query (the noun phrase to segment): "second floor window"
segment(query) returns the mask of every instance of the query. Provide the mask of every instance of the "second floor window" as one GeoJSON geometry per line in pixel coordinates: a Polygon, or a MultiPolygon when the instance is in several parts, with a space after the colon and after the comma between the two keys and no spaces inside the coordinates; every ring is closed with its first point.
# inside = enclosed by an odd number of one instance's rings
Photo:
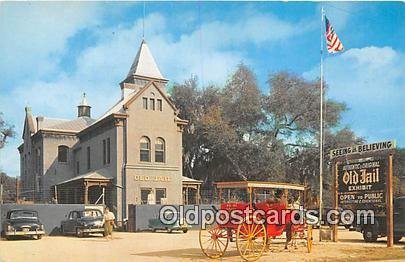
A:
{"type": "Polygon", "coordinates": [[[107,164],[110,164],[110,155],[111,157],[110,151],[111,153],[110,148],[110,138],[107,138],[106,142],[107,140],[107,164]]]}
{"type": "Polygon", "coordinates": [[[148,109],[148,98],[144,97],[142,98],[143,104],[143,109],[148,109]]]}
{"type": "Polygon", "coordinates": [[[155,99],[154,98],[150,98],[150,108],[151,110],[155,110],[155,99]]]}
{"type": "Polygon", "coordinates": [[[105,165],[110,163],[110,138],[108,138],[103,140],[103,164],[105,165]]]}
{"type": "Polygon", "coordinates": [[[87,169],[90,170],[91,166],[91,160],[90,156],[91,154],[90,147],[87,147],[87,169]]]}
{"type": "Polygon", "coordinates": [[[162,111],[162,99],[157,99],[157,110],[162,111]]]}
{"type": "Polygon", "coordinates": [[[106,149],[106,140],[101,141],[103,142],[103,163],[105,166],[106,162],[106,152],[107,154],[106,149]]]}
{"type": "Polygon", "coordinates": [[[161,138],[157,138],[155,145],[155,162],[165,163],[165,141],[161,138]]]}
{"type": "Polygon", "coordinates": [[[150,142],[149,138],[145,137],[142,137],[140,140],[140,161],[145,162],[150,162],[150,142]]]}
{"type": "Polygon", "coordinates": [[[62,146],[58,146],[58,162],[63,163],[67,163],[68,159],[68,154],[69,148],[67,146],[61,145],[62,146]]]}

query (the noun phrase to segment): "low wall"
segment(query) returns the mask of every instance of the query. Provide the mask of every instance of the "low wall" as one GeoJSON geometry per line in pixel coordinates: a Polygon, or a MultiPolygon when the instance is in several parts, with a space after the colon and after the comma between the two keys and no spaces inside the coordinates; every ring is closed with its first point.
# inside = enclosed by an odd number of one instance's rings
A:
{"type": "Polygon", "coordinates": [[[24,209],[33,210],[37,211],[41,222],[44,224],[46,235],[55,235],[59,234],[59,228],[62,220],[65,220],[68,213],[73,210],[79,210],[83,209],[87,207],[93,207],[103,210],[103,205],[94,205],[72,204],[4,204],[0,206],[0,233],[2,230],[2,226],[5,219],[8,211],[14,209],[24,209]]]}
{"type": "MultiPolygon", "coordinates": [[[[159,219],[159,213],[161,209],[164,205],[128,205],[128,215],[129,213],[128,219],[127,230],[131,232],[150,230],[149,219],[159,219]]],[[[204,209],[208,209],[213,210],[213,206],[218,209],[218,205],[207,205],[183,205],[184,214],[185,216],[186,211],[198,207],[199,210],[204,209]]],[[[199,218],[198,225],[191,225],[193,229],[198,229],[201,224],[201,218],[199,218]]],[[[180,205],[172,205],[179,213],[180,210],[180,205]]]]}

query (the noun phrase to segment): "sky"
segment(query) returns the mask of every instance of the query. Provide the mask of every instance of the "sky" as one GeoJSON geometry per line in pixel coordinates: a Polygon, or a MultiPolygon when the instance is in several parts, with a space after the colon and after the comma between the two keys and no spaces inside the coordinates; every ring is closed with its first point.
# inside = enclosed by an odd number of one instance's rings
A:
{"type": "Polygon", "coordinates": [[[396,139],[398,147],[405,147],[405,4],[398,2],[160,2],[0,2],[0,111],[7,122],[14,126],[17,134],[0,152],[0,169],[12,176],[19,176],[19,156],[17,148],[22,142],[22,132],[26,105],[31,107],[34,115],[58,118],[74,119],[81,94],[85,91],[92,108],[92,116],[96,118],[100,116],[120,98],[119,82],[125,78],[139,47],[143,35],[163,75],[170,80],[169,85],[182,82],[193,75],[197,76],[201,85],[215,84],[222,87],[238,64],[243,63],[250,67],[256,75],[262,93],[268,93],[270,88],[267,83],[268,75],[281,71],[287,71],[311,80],[319,78],[321,36],[323,32],[320,10],[323,5],[327,16],[345,48],[344,53],[329,55],[324,51],[324,77],[329,87],[326,94],[327,98],[346,103],[348,109],[343,115],[341,126],[350,128],[369,142],[396,139]]]}

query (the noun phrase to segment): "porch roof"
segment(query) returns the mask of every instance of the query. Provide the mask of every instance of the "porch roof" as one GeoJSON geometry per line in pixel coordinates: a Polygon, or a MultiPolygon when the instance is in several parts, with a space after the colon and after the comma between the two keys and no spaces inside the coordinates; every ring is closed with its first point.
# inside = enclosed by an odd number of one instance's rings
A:
{"type": "Polygon", "coordinates": [[[113,179],[111,175],[108,171],[109,170],[102,168],[104,169],[100,169],[89,172],[72,178],[61,182],[55,185],[60,185],[72,182],[81,180],[92,181],[101,181],[108,182],[112,180],[113,179]]]}
{"type": "Polygon", "coordinates": [[[197,180],[187,177],[183,176],[182,179],[182,184],[185,185],[200,185],[204,182],[203,181],[199,180],[197,180]]]}

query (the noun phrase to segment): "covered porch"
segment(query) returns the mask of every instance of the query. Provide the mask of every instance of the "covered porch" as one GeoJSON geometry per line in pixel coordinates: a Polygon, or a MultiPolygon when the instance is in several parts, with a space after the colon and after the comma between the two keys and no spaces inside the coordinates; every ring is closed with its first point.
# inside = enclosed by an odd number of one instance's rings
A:
{"type": "Polygon", "coordinates": [[[185,205],[200,204],[201,202],[201,196],[200,192],[201,184],[204,182],[200,180],[191,179],[193,178],[185,177],[183,175],[182,180],[183,204],[185,205]]]}
{"type": "Polygon", "coordinates": [[[113,185],[112,182],[113,179],[110,175],[106,169],[102,169],[83,174],[57,184],[52,188],[55,202],[61,204],[111,204],[112,200],[113,185]]]}

